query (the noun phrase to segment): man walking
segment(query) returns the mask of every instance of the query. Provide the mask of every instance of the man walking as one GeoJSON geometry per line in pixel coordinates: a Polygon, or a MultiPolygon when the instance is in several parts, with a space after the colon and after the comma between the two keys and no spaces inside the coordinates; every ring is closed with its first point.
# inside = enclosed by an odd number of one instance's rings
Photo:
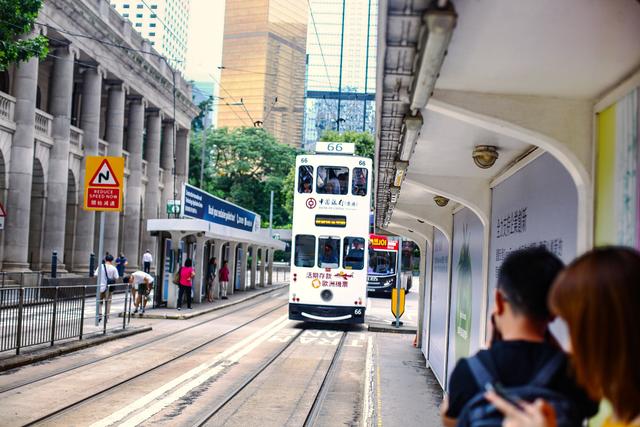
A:
{"type": "MultiPolygon", "coordinates": [[[[94,274],[98,277],[98,281],[100,286],[100,313],[103,312],[103,303],[106,303],[106,310],[105,315],[109,316],[112,296],[111,286],[115,285],[117,279],[120,277],[116,268],[113,264],[114,258],[110,253],[105,256],[104,262],[98,266],[94,274]]],[[[99,321],[102,320],[102,314],[99,314],[99,321]]]]}
{"type": "Polygon", "coordinates": [[[142,259],[143,263],[143,268],[144,272],[148,274],[150,273],[150,269],[153,258],[149,249],[147,249],[143,255],[142,259]]]}
{"type": "Polygon", "coordinates": [[[151,291],[154,279],[153,277],[147,273],[138,270],[124,277],[123,281],[130,284],[132,288],[136,288],[137,292],[137,296],[135,300],[135,309],[133,314],[137,314],[140,308],[140,313],[144,315],[147,301],[147,297],[151,291]]]}

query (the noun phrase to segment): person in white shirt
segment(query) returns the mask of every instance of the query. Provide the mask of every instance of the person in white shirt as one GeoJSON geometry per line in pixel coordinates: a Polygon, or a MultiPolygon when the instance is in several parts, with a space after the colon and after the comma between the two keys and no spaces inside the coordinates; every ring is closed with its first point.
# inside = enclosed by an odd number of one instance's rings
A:
{"type": "Polygon", "coordinates": [[[131,284],[132,288],[137,288],[137,296],[135,302],[135,309],[133,314],[137,314],[141,305],[140,313],[144,315],[147,301],[147,297],[151,291],[154,280],[153,276],[152,276],[147,273],[138,270],[124,277],[123,281],[131,284]]]}
{"type": "MultiPolygon", "coordinates": [[[[114,259],[111,254],[107,254],[103,263],[97,267],[95,274],[98,278],[98,282],[100,286],[100,314],[102,311],[103,304],[106,300],[106,316],[108,316],[110,312],[112,294],[112,290],[111,286],[115,285],[116,281],[119,277],[118,271],[114,265],[112,264],[114,259]]],[[[101,313],[98,319],[100,320],[103,318],[101,313]]]]}
{"type": "Polygon", "coordinates": [[[149,274],[150,272],[151,263],[153,262],[153,258],[149,249],[147,249],[143,255],[142,259],[143,263],[143,269],[145,273],[149,274]]]}

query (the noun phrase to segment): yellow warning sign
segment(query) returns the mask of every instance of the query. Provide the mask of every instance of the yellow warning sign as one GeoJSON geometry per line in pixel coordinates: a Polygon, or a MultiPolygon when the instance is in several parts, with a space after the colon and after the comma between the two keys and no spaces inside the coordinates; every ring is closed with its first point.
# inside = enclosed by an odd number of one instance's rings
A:
{"type": "Polygon", "coordinates": [[[400,300],[398,306],[398,291],[397,287],[392,289],[391,308],[392,313],[395,317],[398,307],[399,311],[398,317],[400,317],[404,314],[405,308],[405,289],[403,288],[400,289],[400,300]]]}
{"type": "Polygon", "coordinates": [[[124,157],[87,156],[86,161],[84,199],[83,207],[85,210],[102,211],[122,211],[123,205],[124,157]]]}

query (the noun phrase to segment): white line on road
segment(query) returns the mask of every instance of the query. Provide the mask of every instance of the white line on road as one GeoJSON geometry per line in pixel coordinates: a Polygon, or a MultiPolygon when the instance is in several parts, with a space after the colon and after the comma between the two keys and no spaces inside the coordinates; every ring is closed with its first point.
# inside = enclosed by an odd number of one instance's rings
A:
{"type": "Polygon", "coordinates": [[[144,421],[183,396],[191,390],[217,374],[225,368],[235,363],[283,328],[289,323],[288,316],[284,314],[275,321],[232,346],[207,363],[202,364],[182,375],[172,380],[143,397],[135,401],[105,418],[91,425],[94,427],[105,427],[120,421],[131,414],[146,408],[141,412],[137,412],[135,416],[120,425],[134,426],[144,421]],[[175,391],[156,402],[152,406],[146,407],[151,403],[174,389],[175,391]],[[179,385],[184,383],[184,385],[176,389],[179,385]]]}

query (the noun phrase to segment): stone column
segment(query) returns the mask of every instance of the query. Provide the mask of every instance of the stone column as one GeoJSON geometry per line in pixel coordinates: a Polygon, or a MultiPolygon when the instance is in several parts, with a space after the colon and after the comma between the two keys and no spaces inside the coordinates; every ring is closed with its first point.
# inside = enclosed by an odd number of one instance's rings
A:
{"type": "Polygon", "coordinates": [[[274,252],[274,248],[269,248],[268,253],[268,282],[267,280],[268,285],[272,285],[273,283],[273,264],[274,252]]]}
{"type": "Polygon", "coordinates": [[[200,303],[202,302],[202,292],[204,285],[207,265],[207,261],[204,256],[204,250],[205,244],[208,238],[204,237],[197,237],[196,244],[196,249],[193,261],[196,275],[193,279],[193,287],[194,295],[193,302],[200,303]]]}
{"type": "Polygon", "coordinates": [[[162,218],[167,217],[166,208],[168,200],[173,200],[174,195],[173,178],[173,122],[166,122],[163,124],[162,135],[162,141],[160,166],[164,171],[164,187],[161,200],[162,218]]]}
{"type": "MultiPolygon", "coordinates": [[[[144,152],[147,163],[147,175],[148,179],[145,192],[144,217],[145,220],[159,218],[160,216],[158,210],[160,198],[159,183],[159,172],[161,133],[161,121],[162,117],[160,111],[156,110],[150,113],[147,117],[147,130],[146,143],[144,152]]],[[[144,221],[145,227],[143,231],[143,244],[142,251],[155,248],[157,238],[150,235],[146,228],[146,221],[144,221]]],[[[151,271],[156,271],[157,254],[153,253],[153,261],[151,267],[151,271]]]]}
{"type": "Polygon", "coordinates": [[[53,145],[50,149],[47,190],[47,218],[45,222],[43,245],[43,270],[51,270],[51,253],[56,250],[59,262],[58,271],[65,271],[64,249],[67,203],[67,194],[69,161],[71,108],[74,73],[74,60],[77,54],[70,46],[55,49],[55,54],[49,96],[49,113],[53,116],[52,127],[52,133],[53,145]]]}
{"type": "Polygon", "coordinates": [[[33,173],[35,112],[38,72],[38,58],[33,58],[26,62],[21,62],[17,65],[14,76],[14,93],[16,99],[14,113],[14,121],[16,126],[11,147],[11,162],[8,175],[7,206],[7,215],[4,233],[4,255],[3,270],[8,271],[28,271],[28,250],[31,195],[33,173]]]}
{"type": "Polygon", "coordinates": [[[129,109],[129,114],[127,132],[127,146],[129,153],[129,166],[130,174],[128,178],[125,191],[125,211],[123,232],[124,234],[124,246],[123,250],[129,262],[129,269],[133,270],[137,270],[141,261],[141,252],[139,246],[140,208],[140,203],[142,188],[142,152],[144,133],[144,123],[145,103],[141,97],[137,97],[130,102],[129,109]]]}
{"type": "MultiPolygon", "coordinates": [[[[123,141],[125,106],[125,101],[126,89],[123,84],[112,84],[109,89],[107,113],[105,131],[105,138],[109,145],[107,155],[121,158],[123,149],[123,141]]],[[[118,247],[120,222],[120,212],[105,212],[104,250],[116,256],[121,248],[118,247]]]]}
{"type": "Polygon", "coordinates": [[[249,247],[247,243],[241,243],[242,253],[241,276],[242,284],[241,291],[244,291],[248,289],[247,280],[247,267],[248,251],[248,247],[249,247]]]}
{"type": "Polygon", "coordinates": [[[188,172],[188,153],[189,131],[181,128],[176,135],[176,177],[177,193],[180,197],[182,193],[182,187],[185,182],[187,182],[188,172]]]}
{"type": "Polygon", "coordinates": [[[229,280],[228,289],[227,295],[233,295],[235,291],[236,273],[236,263],[237,259],[236,255],[236,251],[239,244],[238,242],[230,242],[229,247],[230,245],[229,252],[229,263],[228,265],[230,278],[229,276],[229,280]]]}
{"type": "MultiPolygon", "coordinates": [[[[82,161],[79,179],[79,189],[83,192],[86,167],[86,157],[98,155],[102,80],[103,76],[101,69],[87,68],[83,74],[82,103],[81,107],[80,122],[83,133],[84,157],[82,161]]],[[[94,251],[95,219],[95,212],[79,209],[76,222],[76,229],[73,270],[77,272],[87,272],[90,254],[94,251]]],[[[103,254],[96,254],[96,259],[99,260],[103,254]]]]}
{"type": "Polygon", "coordinates": [[[257,278],[257,254],[258,248],[256,245],[252,245],[251,248],[252,254],[251,252],[252,259],[251,264],[250,285],[250,289],[254,289],[256,288],[257,278]]]}
{"type": "Polygon", "coordinates": [[[261,257],[260,260],[260,287],[265,287],[266,281],[266,265],[267,259],[266,254],[267,248],[265,247],[261,247],[260,250],[261,257]]]}

